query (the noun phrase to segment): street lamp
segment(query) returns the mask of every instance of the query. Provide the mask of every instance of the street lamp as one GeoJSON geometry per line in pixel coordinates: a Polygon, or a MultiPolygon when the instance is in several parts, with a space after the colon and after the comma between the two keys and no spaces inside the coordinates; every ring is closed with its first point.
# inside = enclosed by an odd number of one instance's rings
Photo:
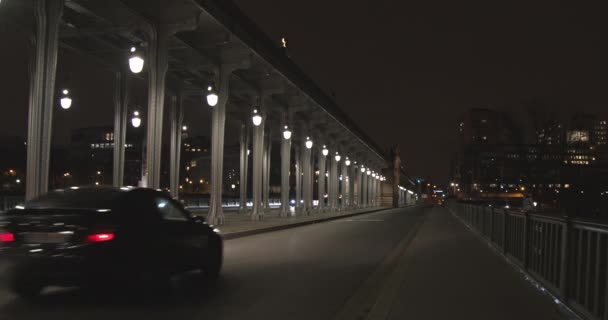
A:
{"type": "Polygon", "coordinates": [[[338,152],[336,152],[335,159],[338,163],[339,162],[341,158],[341,157],[338,152]]]}
{"type": "Polygon", "coordinates": [[[329,151],[325,145],[324,144],[322,151],[323,156],[327,156],[329,152],[329,151]]]}
{"type": "Polygon", "coordinates": [[[131,52],[129,60],[129,67],[132,72],[136,74],[140,73],[143,69],[144,65],[144,60],[141,55],[137,52],[137,48],[134,46],[135,47],[131,47],[130,52],[131,52]]]}
{"type": "Polygon", "coordinates": [[[182,127],[182,131],[187,131],[188,130],[188,126],[187,125],[183,125],[182,127]]]}
{"type": "Polygon", "coordinates": [[[140,115],[139,111],[134,111],[133,116],[131,120],[132,125],[135,129],[136,128],[140,127],[141,123],[141,118],[138,116],[140,115]]]}
{"type": "Polygon", "coordinates": [[[60,100],[60,104],[62,108],[66,110],[70,108],[72,104],[72,100],[69,96],[69,92],[67,89],[63,89],[65,90],[62,90],[62,97],[60,100]]]}
{"type": "Polygon", "coordinates": [[[362,173],[365,173],[366,171],[366,169],[362,164],[360,169],[362,173]]]}
{"type": "Polygon", "coordinates": [[[290,131],[288,126],[286,125],[285,125],[283,133],[283,136],[285,140],[289,140],[291,138],[292,134],[292,132],[290,131]]]}
{"type": "Polygon", "coordinates": [[[219,100],[219,95],[218,97],[217,91],[214,85],[215,84],[210,84],[207,89],[207,93],[206,97],[208,105],[212,107],[216,106],[219,100]]]}
{"type": "Polygon", "coordinates": [[[257,109],[254,109],[253,111],[253,115],[252,120],[254,125],[257,126],[261,125],[262,121],[262,117],[259,113],[257,109]]]}
{"type": "Polygon", "coordinates": [[[368,168],[366,174],[369,175],[371,175],[371,172],[368,168]]]}
{"type": "Polygon", "coordinates": [[[350,166],[351,162],[347,156],[345,160],[345,165],[348,166],[350,166]]]}
{"type": "Polygon", "coordinates": [[[307,149],[311,149],[313,145],[313,141],[309,139],[311,138],[309,137],[307,137],[306,140],[305,145],[307,149]]]}

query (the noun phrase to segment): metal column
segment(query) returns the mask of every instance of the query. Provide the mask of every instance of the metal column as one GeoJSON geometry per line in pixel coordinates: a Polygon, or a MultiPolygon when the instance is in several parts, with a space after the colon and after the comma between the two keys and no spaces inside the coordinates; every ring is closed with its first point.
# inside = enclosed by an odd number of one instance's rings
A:
{"type": "Polygon", "coordinates": [[[48,186],[52,121],[52,112],[55,95],[55,84],[58,50],[59,27],[63,9],[63,0],[36,0],[35,4],[36,32],[35,48],[31,60],[31,68],[28,122],[26,181],[26,201],[48,192],[48,186]]]}
{"type": "Polygon", "coordinates": [[[270,209],[269,199],[270,193],[270,172],[272,141],[272,136],[271,130],[267,130],[265,137],[264,147],[263,162],[263,207],[265,212],[268,212],[270,209]]]}
{"type": "Polygon", "coordinates": [[[326,171],[326,156],[324,156],[321,149],[319,149],[318,160],[318,170],[319,168],[318,183],[318,210],[320,213],[324,211],[325,203],[325,181],[326,175],[325,177],[326,171]]]}
{"type": "Polygon", "coordinates": [[[296,201],[295,208],[297,214],[300,208],[301,208],[302,192],[302,163],[300,155],[300,150],[299,146],[295,145],[295,175],[296,189],[295,187],[296,195],[296,201]]]}
{"type": "Polygon", "coordinates": [[[246,212],[247,208],[247,189],[248,159],[249,133],[249,126],[246,122],[241,124],[240,143],[240,165],[239,194],[240,192],[239,201],[239,212],[242,213],[246,212]]]}
{"type": "Polygon", "coordinates": [[[339,189],[338,180],[338,161],[335,161],[335,159],[331,159],[330,161],[331,163],[330,167],[331,167],[329,175],[329,178],[331,183],[330,192],[331,190],[330,199],[330,210],[335,212],[338,208],[338,187],[339,189]]]}
{"type": "Polygon", "coordinates": [[[125,149],[128,106],[128,74],[125,72],[116,72],[116,83],[114,101],[115,106],[114,115],[114,131],[113,135],[114,139],[113,160],[113,186],[118,187],[122,186],[124,182],[125,149]]]}
{"type": "Polygon", "coordinates": [[[176,95],[172,95],[171,98],[170,112],[171,120],[171,129],[170,152],[170,193],[173,198],[178,198],[179,194],[179,183],[181,163],[181,153],[182,133],[181,133],[183,121],[183,94],[179,91],[176,95]]]}
{"type": "Polygon", "coordinates": [[[302,150],[302,162],[303,176],[302,183],[303,187],[304,213],[306,214],[310,214],[312,209],[312,188],[311,190],[312,182],[311,155],[311,149],[306,148],[305,143],[303,143],[302,150]]]}
{"type": "Polygon", "coordinates": [[[222,65],[219,74],[219,81],[220,85],[219,92],[219,100],[217,104],[213,109],[212,117],[211,144],[211,188],[209,213],[207,219],[210,224],[220,225],[224,223],[224,216],[222,204],[223,163],[224,147],[224,138],[226,111],[226,106],[229,95],[229,81],[232,70],[222,65]]]}
{"type": "Polygon", "coordinates": [[[342,158],[341,169],[341,173],[340,175],[341,179],[340,184],[341,194],[340,209],[343,210],[347,208],[348,202],[348,197],[347,192],[348,194],[347,185],[347,167],[345,163],[346,159],[345,157],[343,160],[342,158]]]}
{"type": "Polygon", "coordinates": [[[263,216],[263,184],[264,178],[263,174],[264,160],[263,162],[264,154],[264,138],[265,114],[260,110],[262,117],[261,125],[253,127],[253,168],[252,166],[253,174],[252,181],[253,203],[252,220],[261,220],[263,216]]]}
{"type": "Polygon", "coordinates": [[[285,217],[289,216],[289,189],[290,167],[291,143],[291,139],[282,139],[281,142],[281,207],[280,216],[285,217]]]}

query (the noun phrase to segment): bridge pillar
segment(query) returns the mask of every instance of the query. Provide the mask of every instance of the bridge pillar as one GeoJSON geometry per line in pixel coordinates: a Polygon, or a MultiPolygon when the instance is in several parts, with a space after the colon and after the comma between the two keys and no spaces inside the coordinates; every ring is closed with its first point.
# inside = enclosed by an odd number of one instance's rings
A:
{"type": "Polygon", "coordinates": [[[171,108],[170,112],[171,120],[171,129],[170,152],[170,193],[173,198],[178,198],[179,194],[179,179],[181,163],[181,152],[183,115],[183,101],[184,99],[182,91],[178,91],[178,93],[171,96],[171,108]]]}
{"type": "Polygon", "coordinates": [[[115,86],[114,107],[114,131],[113,135],[114,139],[113,158],[113,186],[118,187],[123,186],[124,176],[125,150],[126,137],[128,102],[128,74],[125,72],[116,72],[115,76],[116,80],[115,86]]]}
{"type": "Polygon", "coordinates": [[[219,87],[218,102],[212,111],[211,136],[211,181],[210,204],[209,212],[207,217],[208,223],[216,225],[220,225],[224,224],[224,216],[222,204],[223,176],[224,134],[225,130],[226,110],[226,106],[229,96],[229,80],[232,72],[238,68],[232,65],[222,65],[219,69],[219,87]]]}
{"type": "Polygon", "coordinates": [[[302,162],[300,148],[297,144],[295,147],[295,184],[296,182],[295,191],[296,201],[295,205],[295,209],[296,215],[300,211],[302,204],[301,205],[302,199],[302,162]]]}
{"type": "Polygon", "coordinates": [[[282,138],[281,141],[281,206],[280,217],[286,217],[290,215],[289,192],[290,165],[291,147],[291,139],[286,139],[282,138]]]}
{"type": "Polygon", "coordinates": [[[340,182],[341,196],[340,209],[345,211],[348,207],[348,200],[347,179],[347,169],[348,169],[345,163],[346,159],[345,157],[343,158],[340,164],[341,168],[341,175],[340,173],[341,178],[342,178],[340,182]]]}
{"type": "Polygon", "coordinates": [[[331,184],[330,190],[331,192],[330,198],[331,198],[330,210],[333,212],[337,210],[338,208],[338,194],[339,190],[338,179],[339,172],[338,171],[338,163],[339,162],[334,159],[330,160],[331,164],[330,167],[329,177],[331,184]]]}
{"type": "Polygon", "coordinates": [[[319,148],[318,159],[318,168],[319,172],[318,179],[318,205],[317,209],[319,213],[324,212],[325,206],[325,181],[326,175],[325,177],[326,171],[326,156],[322,152],[322,148],[319,148]]]}
{"type": "Polygon", "coordinates": [[[52,114],[55,96],[55,86],[58,50],[58,43],[60,23],[63,10],[63,0],[36,0],[34,6],[35,10],[36,28],[33,44],[34,48],[30,63],[30,84],[28,122],[27,151],[26,178],[26,201],[43,194],[48,191],[48,183],[52,126],[52,114]]]}
{"type": "Polygon", "coordinates": [[[306,140],[303,140],[302,147],[301,146],[302,154],[303,184],[303,199],[304,201],[303,212],[308,215],[311,213],[312,209],[312,175],[311,154],[312,150],[307,148],[305,145],[306,140]]]}
{"type": "Polygon", "coordinates": [[[376,194],[376,190],[374,182],[375,180],[373,176],[371,175],[375,174],[373,172],[371,173],[373,174],[368,176],[369,182],[367,185],[368,185],[369,191],[369,206],[373,208],[374,207],[376,206],[376,200],[375,196],[376,194]]]}
{"type": "Polygon", "coordinates": [[[269,199],[270,193],[270,168],[271,160],[272,138],[272,133],[270,129],[265,133],[264,151],[263,158],[263,206],[264,212],[268,212],[270,209],[269,199]]]}
{"type": "Polygon", "coordinates": [[[264,169],[263,171],[264,163],[264,129],[266,118],[264,103],[264,99],[262,99],[262,104],[258,107],[261,109],[257,111],[262,115],[262,120],[259,126],[253,126],[253,166],[252,168],[253,172],[252,183],[253,201],[252,220],[261,220],[263,216],[264,200],[263,197],[264,169]]]}
{"type": "Polygon", "coordinates": [[[245,213],[247,210],[247,192],[248,166],[248,161],[249,157],[248,153],[249,143],[249,131],[250,125],[245,119],[241,125],[240,140],[240,165],[239,193],[239,213],[245,213]]]}
{"type": "Polygon", "coordinates": [[[354,167],[356,180],[355,179],[356,185],[356,192],[357,190],[356,197],[356,207],[354,208],[361,208],[362,196],[362,189],[361,172],[361,168],[362,164],[359,164],[354,167]]]}
{"type": "Polygon", "coordinates": [[[355,209],[355,203],[354,191],[355,179],[354,181],[356,170],[354,162],[352,165],[348,167],[348,205],[349,209],[355,209]]]}
{"type": "Polygon", "coordinates": [[[374,190],[374,186],[372,183],[372,177],[371,173],[367,175],[367,183],[366,187],[367,191],[367,200],[366,198],[367,206],[369,207],[373,207],[374,205],[374,196],[373,192],[374,190]]]}

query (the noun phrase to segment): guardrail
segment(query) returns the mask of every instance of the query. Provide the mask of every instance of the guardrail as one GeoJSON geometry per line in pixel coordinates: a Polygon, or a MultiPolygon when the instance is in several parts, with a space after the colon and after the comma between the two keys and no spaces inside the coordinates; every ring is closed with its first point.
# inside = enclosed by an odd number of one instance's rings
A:
{"type": "MultiPolygon", "coordinates": [[[[184,206],[191,209],[205,209],[209,207],[209,197],[205,196],[195,197],[190,196],[179,199],[184,205],[184,206]]],[[[0,212],[4,212],[10,209],[14,208],[18,205],[23,205],[24,201],[24,196],[0,196],[0,212]]],[[[224,198],[221,205],[225,208],[239,208],[239,199],[228,198],[224,198]]],[[[271,198],[269,201],[270,207],[273,208],[280,207],[280,199],[271,198]]],[[[252,199],[247,199],[247,207],[252,207],[252,199]]]]}
{"type": "MultiPolygon", "coordinates": [[[[179,199],[186,208],[193,209],[202,209],[209,208],[209,197],[207,196],[194,197],[188,196],[190,197],[182,197],[179,199]]],[[[238,208],[240,203],[240,199],[236,198],[223,198],[222,205],[225,208],[238,208]]],[[[280,199],[270,198],[269,203],[270,207],[272,208],[281,207],[280,199]]],[[[252,207],[253,205],[252,199],[247,199],[247,207],[252,207]]]]}
{"type": "Polygon", "coordinates": [[[0,196],[0,212],[4,212],[10,209],[14,208],[18,205],[22,205],[24,202],[24,197],[22,196],[0,196]]]}
{"type": "Polygon", "coordinates": [[[466,203],[449,202],[445,205],[466,224],[504,253],[509,259],[527,272],[565,304],[580,315],[588,319],[599,320],[608,320],[608,224],[564,217],[557,217],[518,212],[466,203]]]}

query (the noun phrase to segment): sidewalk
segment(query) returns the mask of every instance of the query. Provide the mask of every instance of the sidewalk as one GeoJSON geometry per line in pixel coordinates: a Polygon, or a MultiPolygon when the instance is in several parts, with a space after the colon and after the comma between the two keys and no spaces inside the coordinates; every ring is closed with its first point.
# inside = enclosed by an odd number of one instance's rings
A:
{"type": "MultiPolygon", "coordinates": [[[[322,213],[314,212],[309,215],[303,213],[299,213],[294,216],[284,217],[279,217],[279,209],[272,209],[264,215],[261,221],[255,221],[251,220],[250,209],[248,213],[239,213],[235,210],[227,211],[224,212],[225,218],[225,224],[217,227],[220,231],[225,240],[232,239],[262,233],[297,227],[341,218],[390,209],[389,207],[376,207],[369,208],[336,212],[328,212],[322,213]]],[[[190,210],[195,214],[202,216],[206,216],[207,212],[198,210],[190,210]]]]}
{"type": "Polygon", "coordinates": [[[525,280],[523,275],[509,264],[503,258],[469,230],[446,209],[435,206],[430,212],[413,240],[400,260],[397,268],[386,281],[383,289],[367,319],[468,319],[506,319],[565,319],[549,297],[542,293],[525,280]]]}

